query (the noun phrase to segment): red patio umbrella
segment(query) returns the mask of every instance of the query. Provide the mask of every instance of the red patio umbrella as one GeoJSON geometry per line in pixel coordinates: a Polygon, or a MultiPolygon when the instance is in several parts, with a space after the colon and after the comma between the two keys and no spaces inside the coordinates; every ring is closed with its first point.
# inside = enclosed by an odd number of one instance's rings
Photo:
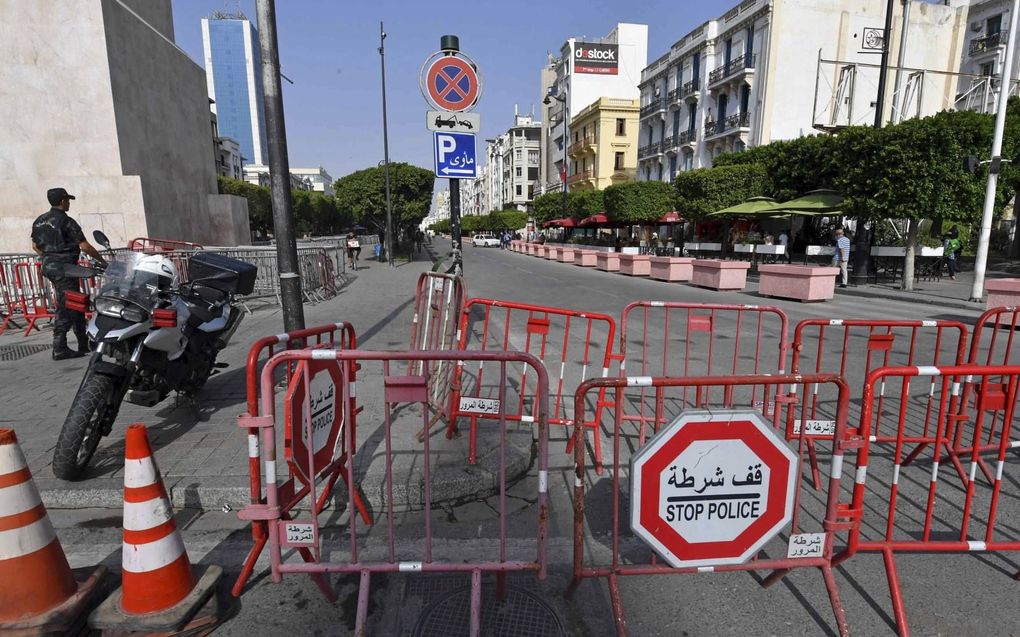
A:
{"type": "Polygon", "coordinates": [[[549,221],[545,222],[542,226],[544,228],[554,227],[571,228],[577,225],[573,219],[569,218],[563,218],[561,219],[556,219],[549,221]]]}
{"type": "Polygon", "coordinates": [[[612,223],[610,219],[603,213],[598,213],[582,219],[579,223],[580,226],[591,226],[608,225],[612,223]]]}
{"type": "Polygon", "coordinates": [[[681,223],[685,220],[680,216],[678,212],[674,211],[669,211],[659,218],[656,223],[661,224],[668,224],[681,223]]]}

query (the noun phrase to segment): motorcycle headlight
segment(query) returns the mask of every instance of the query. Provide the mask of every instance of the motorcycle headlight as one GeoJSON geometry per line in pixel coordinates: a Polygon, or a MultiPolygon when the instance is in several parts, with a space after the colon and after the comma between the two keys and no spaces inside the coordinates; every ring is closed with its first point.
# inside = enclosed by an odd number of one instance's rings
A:
{"type": "Polygon", "coordinates": [[[118,300],[105,297],[99,297],[96,301],[95,306],[98,313],[115,318],[120,318],[125,307],[124,302],[118,300]]]}
{"type": "Polygon", "coordinates": [[[147,313],[142,309],[136,306],[130,305],[126,305],[121,312],[121,318],[125,320],[138,323],[147,320],[147,313]]]}

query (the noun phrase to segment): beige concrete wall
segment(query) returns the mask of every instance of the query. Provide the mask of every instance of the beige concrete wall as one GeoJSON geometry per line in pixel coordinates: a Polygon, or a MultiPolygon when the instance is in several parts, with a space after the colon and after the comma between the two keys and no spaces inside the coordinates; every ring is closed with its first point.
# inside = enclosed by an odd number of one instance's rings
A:
{"type": "Polygon", "coordinates": [[[196,236],[196,241],[204,245],[229,246],[250,243],[251,239],[247,200],[241,197],[226,195],[208,195],[209,221],[205,229],[205,233],[196,236]]]}
{"type": "Polygon", "coordinates": [[[219,203],[216,222],[210,222],[210,200],[217,193],[204,71],[167,38],[173,36],[170,0],[0,0],[0,131],[0,252],[23,252],[27,248],[32,220],[48,208],[45,191],[61,185],[77,196],[70,213],[80,221],[87,235],[100,228],[117,244],[137,236],[201,241],[227,217],[239,226],[231,233],[220,229],[211,236],[233,235],[248,242],[247,221],[235,218],[235,203],[219,203]]]}

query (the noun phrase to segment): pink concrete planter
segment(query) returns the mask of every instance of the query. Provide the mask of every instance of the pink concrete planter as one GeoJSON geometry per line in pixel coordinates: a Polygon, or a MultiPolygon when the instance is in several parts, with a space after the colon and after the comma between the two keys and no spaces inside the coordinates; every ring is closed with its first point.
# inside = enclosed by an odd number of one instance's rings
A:
{"type": "Polygon", "coordinates": [[[573,263],[576,250],[572,248],[561,248],[558,260],[563,263],[573,263]]]}
{"type": "Polygon", "coordinates": [[[558,260],[559,254],[561,249],[556,246],[547,246],[545,253],[545,258],[549,260],[558,260]]]}
{"type": "Polygon", "coordinates": [[[1014,307],[1020,305],[1020,279],[1016,278],[1002,278],[998,279],[987,279],[985,285],[987,293],[986,305],[986,309],[990,309],[996,307],[1014,307]]]}
{"type": "Polygon", "coordinates": [[[599,252],[595,250],[576,250],[574,254],[574,264],[578,266],[587,267],[595,267],[597,264],[597,256],[599,252]]]}
{"type": "Polygon", "coordinates": [[[620,266],[619,273],[631,276],[650,276],[650,255],[626,254],[620,254],[620,266]]]}
{"type": "Polygon", "coordinates": [[[511,251],[516,252],[520,252],[521,248],[522,242],[518,240],[512,240],[510,243],[510,247],[511,251]]]}
{"type": "Polygon", "coordinates": [[[613,272],[618,272],[620,269],[620,254],[615,252],[599,252],[596,257],[596,266],[598,270],[613,272]]]}
{"type": "Polygon", "coordinates": [[[671,282],[685,282],[691,280],[693,273],[693,265],[694,259],[686,257],[650,257],[650,277],[653,279],[671,282]]]}
{"type": "Polygon", "coordinates": [[[835,278],[840,272],[839,267],[787,265],[773,264],[775,265],[759,265],[759,291],[761,295],[793,299],[805,302],[821,301],[832,299],[834,295],[835,278]]]}
{"type": "Polygon", "coordinates": [[[541,258],[546,258],[547,248],[544,244],[538,244],[535,248],[534,256],[541,258]]]}
{"type": "Polygon", "coordinates": [[[691,284],[702,287],[719,290],[742,290],[746,285],[746,277],[747,271],[750,267],[750,263],[741,261],[729,261],[706,259],[698,259],[693,261],[693,268],[691,284]]]}

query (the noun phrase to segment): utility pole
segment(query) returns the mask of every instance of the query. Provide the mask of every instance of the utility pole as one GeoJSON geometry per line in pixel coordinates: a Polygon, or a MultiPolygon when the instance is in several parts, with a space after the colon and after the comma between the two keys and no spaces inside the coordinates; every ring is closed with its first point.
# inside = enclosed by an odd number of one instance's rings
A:
{"type": "Polygon", "coordinates": [[[378,50],[380,55],[381,65],[382,91],[383,128],[384,142],[384,171],[386,214],[386,247],[387,259],[391,268],[395,266],[393,254],[393,238],[392,215],[389,173],[388,134],[386,96],[384,41],[386,36],[383,27],[383,22],[380,22],[380,45],[378,50]]]}
{"type": "Polygon", "coordinates": [[[257,21],[261,59],[261,68],[264,92],[264,106],[267,134],[273,215],[281,298],[285,332],[289,332],[305,328],[293,211],[290,188],[290,179],[279,65],[279,59],[274,0],[256,0],[257,21]]]}
{"type": "Polygon", "coordinates": [[[1020,0],[1014,0],[1012,4],[1008,37],[1001,73],[991,157],[989,164],[981,227],[975,262],[974,281],[970,297],[970,301],[981,301],[984,294],[984,285],[997,182],[1002,162],[1001,153],[1004,127],[1011,83],[1018,16],[1020,12],[1020,0]]]}
{"type": "MultiPolygon", "coordinates": [[[[883,43],[875,107],[874,128],[881,128],[883,124],[886,88],[888,76],[893,17],[895,0],[887,0],[883,38],[883,43]]],[[[857,219],[855,242],[854,268],[852,280],[855,285],[865,285],[868,281],[868,272],[870,268],[870,243],[863,219],[857,219]]]]}

